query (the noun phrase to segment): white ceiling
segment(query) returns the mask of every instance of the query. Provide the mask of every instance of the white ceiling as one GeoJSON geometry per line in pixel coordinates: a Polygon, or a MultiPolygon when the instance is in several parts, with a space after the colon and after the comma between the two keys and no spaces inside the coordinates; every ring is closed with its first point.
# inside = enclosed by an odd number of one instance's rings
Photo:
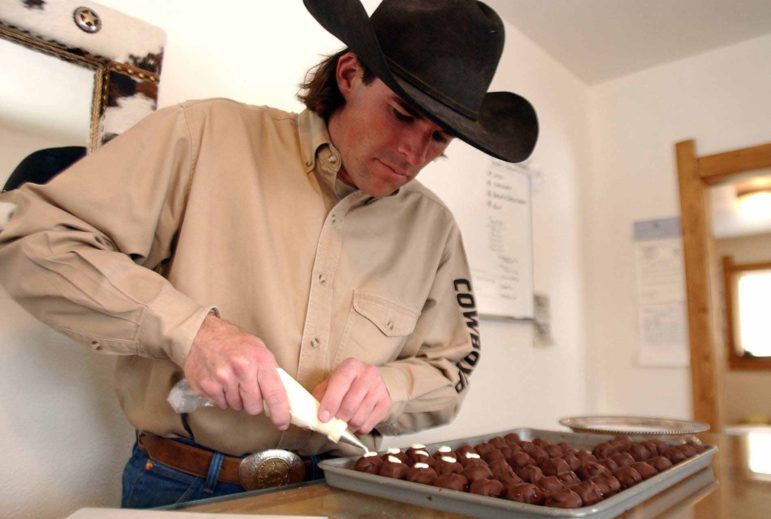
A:
{"type": "Polygon", "coordinates": [[[483,0],[506,20],[585,82],[594,84],[721,47],[771,33],[771,0],[483,0]]]}

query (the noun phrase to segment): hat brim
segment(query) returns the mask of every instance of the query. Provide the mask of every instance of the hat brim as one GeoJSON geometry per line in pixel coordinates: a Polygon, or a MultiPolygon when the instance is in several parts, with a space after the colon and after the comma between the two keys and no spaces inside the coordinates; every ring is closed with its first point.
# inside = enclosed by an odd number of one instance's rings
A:
{"type": "Polygon", "coordinates": [[[520,162],[528,158],[534,149],[538,134],[538,121],[534,108],[525,98],[510,92],[492,92],[485,95],[478,119],[472,119],[454,110],[394,73],[382,51],[369,17],[359,0],[304,0],[307,9],[323,27],[347,45],[368,68],[392,90],[406,101],[415,105],[432,120],[467,143],[497,158],[510,162],[520,162]]]}

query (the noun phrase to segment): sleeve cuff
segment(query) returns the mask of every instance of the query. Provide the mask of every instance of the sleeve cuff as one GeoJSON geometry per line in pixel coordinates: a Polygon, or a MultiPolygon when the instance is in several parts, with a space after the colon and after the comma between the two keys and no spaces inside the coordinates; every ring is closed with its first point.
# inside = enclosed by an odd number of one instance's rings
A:
{"type": "Polygon", "coordinates": [[[386,431],[395,430],[396,423],[403,412],[407,402],[411,384],[408,375],[402,370],[396,367],[390,366],[380,366],[378,369],[388,391],[392,403],[390,415],[386,421],[376,427],[381,432],[385,434],[392,434],[386,431]]]}
{"type": "Polygon", "coordinates": [[[212,306],[201,306],[190,298],[167,285],[153,302],[146,309],[139,330],[138,340],[141,348],[141,354],[155,358],[167,357],[181,367],[183,366],[193,342],[206,316],[212,311],[219,316],[218,310],[212,306]]]}

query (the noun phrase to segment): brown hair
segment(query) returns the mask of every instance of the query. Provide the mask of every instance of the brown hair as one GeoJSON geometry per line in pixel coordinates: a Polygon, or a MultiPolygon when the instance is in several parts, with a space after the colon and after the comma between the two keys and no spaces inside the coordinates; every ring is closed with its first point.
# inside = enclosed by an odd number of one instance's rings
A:
{"type": "MultiPolygon", "coordinates": [[[[341,56],[351,50],[347,48],[328,56],[306,72],[305,81],[299,85],[300,89],[297,95],[298,99],[304,103],[306,107],[328,121],[333,112],[344,105],[345,101],[338,87],[336,76],[336,67],[341,56]]],[[[363,84],[369,84],[374,80],[375,76],[365,64],[359,62],[363,70],[363,84]]]]}

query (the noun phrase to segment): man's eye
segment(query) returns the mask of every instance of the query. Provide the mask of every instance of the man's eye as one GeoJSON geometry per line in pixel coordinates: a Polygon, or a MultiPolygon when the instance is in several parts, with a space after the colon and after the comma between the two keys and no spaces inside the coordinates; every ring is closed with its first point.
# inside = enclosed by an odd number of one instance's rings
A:
{"type": "Polygon", "coordinates": [[[392,112],[397,119],[403,122],[412,122],[414,119],[414,117],[395,108],[392,108],[392,112]]]}
{"type": "Polygon", "coordinates": [[[435,142],[442,143],[448,143],[450,139],[449,138],[448,136],[441,132],[437,131],[432,134],[432,137],[435,142]]]}

